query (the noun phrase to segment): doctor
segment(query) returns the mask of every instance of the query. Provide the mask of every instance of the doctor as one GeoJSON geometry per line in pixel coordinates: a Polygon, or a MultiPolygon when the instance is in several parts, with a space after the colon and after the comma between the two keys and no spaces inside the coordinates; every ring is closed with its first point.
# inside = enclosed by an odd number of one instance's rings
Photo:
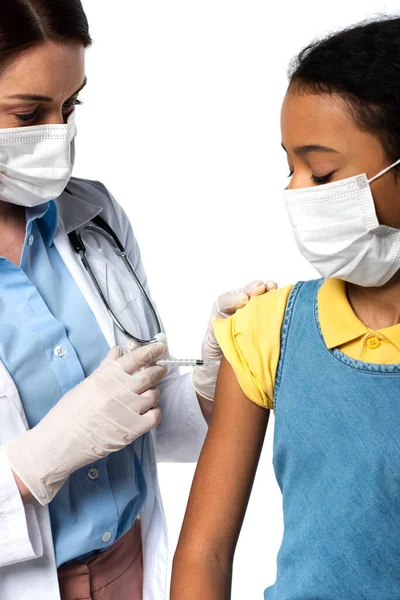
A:
{"type": "MultiPolygon", "coordinates": [[[[202,414],[209,416],[218,368],[197,367],[192,377],[179,375],[178,370],[149,365],[167,355],[164,343],[154,343],[124,354],[128,339],[105,306],[109,304],[122,327],[143,339],[154,339],[153,322],[146,302],[147,284],[137,243],[124,212],[101,183],[71,178],[75,134],[74,109],[79,103],[79,92],[85,86],[84,49],[91,44],[86,18],[79,0],[10,0],[3,2],[0,14],[0,537],[0,600],[75,600],[79,598],[102,600],[162,600],[166,598],[167,540],[164,515],[157,481],[156,461],[196,461],[207,428],[202,414]],[[99,214],[121,242],[140,282],[131,277],[109,237],[94,227],[87,228],[99,214]],[[100,287],[96,288],[72,247],[68,235],[85,227],[85,255],[100,287]]],[[[265,292],[265,285],[255,283],[241,293],[225,294],[215,306],[212,317],[230,314],[248,301],[248,296],[265,292]]],[[[203,359],[219,357],[219,350],[212,332],[212,318],[203,345],[203,359]]]]}

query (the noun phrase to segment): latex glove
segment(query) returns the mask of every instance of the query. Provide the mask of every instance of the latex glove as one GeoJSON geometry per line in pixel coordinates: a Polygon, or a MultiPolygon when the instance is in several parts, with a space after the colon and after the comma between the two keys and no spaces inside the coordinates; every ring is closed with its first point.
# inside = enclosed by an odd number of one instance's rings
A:
{"type": "Polygon", "coordinates": [[[219,368],[219,363],[222,358],[222,352],[214,333],[214,321],[218,318],[226,318],[232,315],[238,310],[246,305],[251,297],[263,294],[278,287],[274,281],[263,282],[258,280],[250,283],[243,288],[229,292],[219,297],[213,307],[206,334],[203,341],[202,350],[202,358],[204,362],[211,362],[212,364],[196,367],[192,374],[192,382],[197,393],[208,400],[214,400],[216,384],[219,368]]]}
{"type": "Polygon", "coordinates": [[[42,505],[49,504],[70,474],[78,469],[125,447],[139,437],[158,425],[161,419],[161,411],[157,406],[161,392],[155,386],[165,376],[167,369],[157,366],[142,368],[158,360],[166,350],[165,345],[157,343],[146,346],[124,355],[121,348],[114,347],[96,371],[85,380],[61,398],[37,426],[7,444],[3,449],[14,472],[42,505]]]}

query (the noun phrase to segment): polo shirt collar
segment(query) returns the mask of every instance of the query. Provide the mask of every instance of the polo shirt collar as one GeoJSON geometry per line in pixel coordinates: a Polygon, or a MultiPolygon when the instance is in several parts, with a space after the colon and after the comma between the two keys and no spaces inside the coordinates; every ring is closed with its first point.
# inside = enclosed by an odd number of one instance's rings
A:
{"type": "MultiPolygon", "coordinates": [[[[342,280],[332,278],[324,281],[318,293],[318,309],[320,325],[326,346],[330,349],[339,347],[356,339],[371,333],[372,330],[367,327],[357,316],[353,310],[348,299],[346,289],[346,283],[342,280]]],[[[400,324],[381,329],[378,331],[400,350],[400,324]]]]}

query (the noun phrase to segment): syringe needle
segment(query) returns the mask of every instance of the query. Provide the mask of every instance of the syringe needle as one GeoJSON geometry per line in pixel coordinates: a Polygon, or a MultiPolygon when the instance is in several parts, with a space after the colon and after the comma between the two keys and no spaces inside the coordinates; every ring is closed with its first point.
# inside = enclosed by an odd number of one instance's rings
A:
{"type": "Polygon", "coordinates": [[[159,366],[166,367],[191,367],[213,365],[213,366],[221,364],[218,361],[204,361],[201,359],[159,359],[155,364],[159,366]]]}

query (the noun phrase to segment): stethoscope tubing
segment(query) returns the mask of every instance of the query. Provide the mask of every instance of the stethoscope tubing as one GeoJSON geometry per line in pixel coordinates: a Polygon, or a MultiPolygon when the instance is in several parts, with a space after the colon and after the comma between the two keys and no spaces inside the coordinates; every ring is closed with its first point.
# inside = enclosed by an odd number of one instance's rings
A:
{"type": "Polygon", "coordinates": [[[100,216],[96,216],[92,220],[79,230],[72,231],[68,235],[73,250],[79,255],[84,266],[95,288],[117,328],[129,339],[142,346],[158,341],[158,337],[162,332],[161,323],[154,306],[150,298],[136,273],[132,263],[127,255],[124,247],[112,229],[100,216]],[[151,339],[143,339],[133,335],[124,327],[114,313],[94,274],[87,256],[86,248],[81,235],[84,230],[92,227],[94,225],[99,228],[110,237],[117,247],[126,267],[135,280],[149,308],[155,323],[157,332],[156,336],[151,339]]]}

